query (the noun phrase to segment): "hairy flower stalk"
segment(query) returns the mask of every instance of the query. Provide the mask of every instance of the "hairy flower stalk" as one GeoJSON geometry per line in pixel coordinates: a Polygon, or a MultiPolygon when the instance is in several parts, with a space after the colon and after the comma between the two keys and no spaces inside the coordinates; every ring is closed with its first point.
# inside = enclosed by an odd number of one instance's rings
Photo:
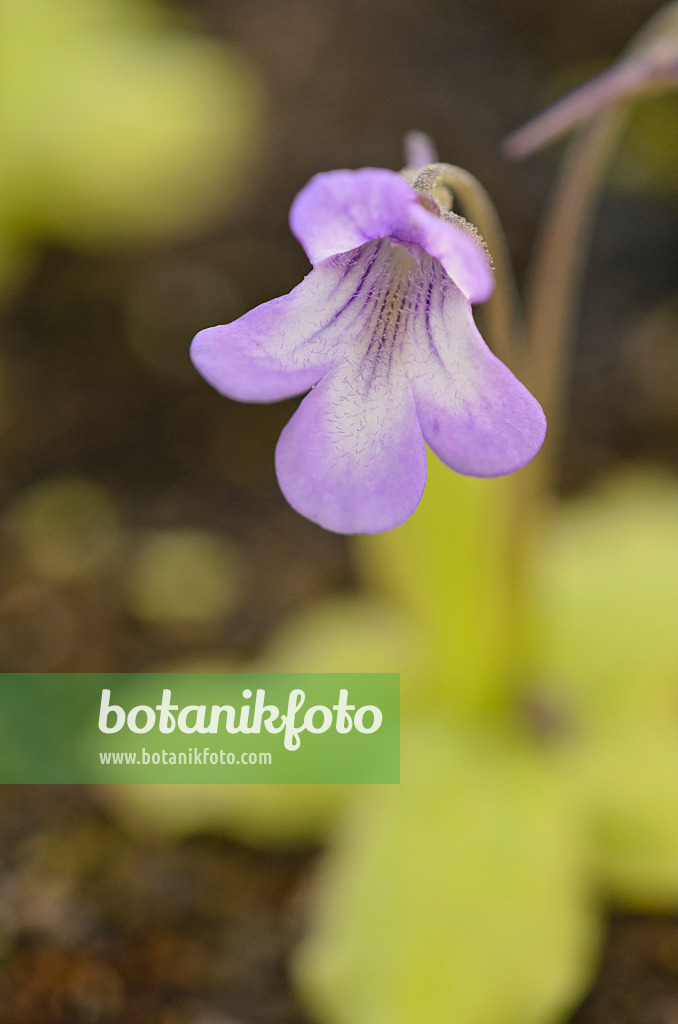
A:
{"type": "Polygon", "coordinates": [[[311,390],[283,431],[276,452],[276,470],[283,494],[297,511],[330,530],[343,533],[373,533],[391,529],[408,519],[419,503],[426,480],[426,442],[444,463],[463,475],[496,476],[519,470],[540,449],[546,424],[539,404],[486,346],[473,321],[470,303],[487,301],[494,287],[491,260],[477,232],[444,203],[446,164],[403,174],[373,168],[317,174],[294,200],[289,223],[315,268],[288,296],[268,302],[231,324],[199,332],[192,345],[192,359],[203,376],[224,395],[243,401],[274,401],[311,390]]]}
{"type": "Polygon", "coordinates": [[[459,202],[467,219],[459,218],[461,223],[479,231],[492,258],[495,275],[495,287],[484,308],[484,320],[492,351],[515,370],[523,357],[522,344],[524,330],[519,300],[506,239],[498,214],[487,192],[473,175],[458,166],[437,162],[414,170],[406,169],[404,173],[423,202],[435,203],[441,212],[452,212],[452,205],[459,202]]]}

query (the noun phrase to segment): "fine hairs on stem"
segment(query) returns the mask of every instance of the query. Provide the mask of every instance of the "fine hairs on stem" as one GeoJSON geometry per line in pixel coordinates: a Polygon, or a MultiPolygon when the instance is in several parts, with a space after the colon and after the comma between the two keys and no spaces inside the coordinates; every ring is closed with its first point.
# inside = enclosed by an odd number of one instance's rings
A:
{"type": "Polygon", "coordinates": [[[484,330],[491,349],[501,360],[521,375],[523,324],[519,298],[506,237],[497,211],[488,193],[472,174],[458,166],[438,162],[435,147],[428,136],[421,132],[409,132],[404,139],[406,166],[402,174],[413,184],[419,184],[425,176],[432,192],[443,190],[448,192],[451,204],[459,204],[464,217],[482,238],[492,259],[496,284],[493,294],[483,307],[484,330]]]}

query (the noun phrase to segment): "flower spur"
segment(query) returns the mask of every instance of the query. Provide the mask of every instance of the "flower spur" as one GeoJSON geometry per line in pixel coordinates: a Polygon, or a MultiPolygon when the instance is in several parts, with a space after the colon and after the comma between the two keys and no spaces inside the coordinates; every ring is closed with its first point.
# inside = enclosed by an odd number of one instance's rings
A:
{"type": "Polygon", "coordinates": [[[527,463],[538,451],[545,435],[545,419],[539,404],[485,344],[474,323],[470,304],[488,299],[494,284],[490,259],[479,237],[465,221],[441,207],[435,199],[435,166],[408,177],[385,169],[342,170],[317,174],[297,196],[291,208],[290,225],[315,268],[290,294],[263,304],[230,324],[202,330],[192,342],[191,357],[202,376],[221,393],[244,402],[278,401],[311,390],[283,430],[276,449],[276,471],[282,492],[295,510],[329,530],[341,533],[376,533],[398,526],[416,510],[426,481],[426,444],[451,469],[470,476],[491,477],[513,472],[527,463]]]}

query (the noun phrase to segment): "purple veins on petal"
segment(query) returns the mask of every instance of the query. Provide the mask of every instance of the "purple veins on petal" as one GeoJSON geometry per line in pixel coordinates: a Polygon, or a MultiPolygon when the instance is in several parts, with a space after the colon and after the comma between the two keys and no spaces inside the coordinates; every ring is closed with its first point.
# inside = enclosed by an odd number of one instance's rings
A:
{"type": "Polygon", "coordinates": [[[203,331],[193,340],[192,357],[201,374],[223,394],[245,401],[270,401],[310,390],[283,431],[276,450],[276,471],[284,496],[297,511],[326,528],[341,533],[372,533],[390,529],[405,521],[417,507],[426,481],[426,442],[450,468],[469,475],[490,476],[512,472],[530,460],[544,441],[545,419],[537,402],[485,345],[473,322],[469,296],[489,267],[482,245],[459,229],[465,241],[455,250],[468,272],[463,288],[430,242],[455,236],[455,230],[419,205],[406,181],[391,172],[369,170],[318,175],[296,199],[290,219],[317,266],[290,295],[268,302],[228,325],[203,331]],[[464,264],[465,243],[471,258],[464,264]],[[437,226],[430,232],[427,217],[437,226]]]}
{"type": "Polygon", "coordinates": [[[369,376],[354,358],[335,366],[303,401],[281,435],[276,451],[276,470],[283,494],[298,512],[328,529],[341,533],[374,533],[390,529],[404,522],[415,510],[423,493],[426,477],[426,453],[412,395],[401,367],[392,372],[388,358],[375,361],[369,376]]]}
{"type": "Polygon", "coordinates": [[[422,431],[427,443],[443,462],[458,472],[473,476],[496,476],[514,472],[531,460],[543,443],[546,429],[545,417],[538,403],[503,363],[490,352],[475,326],[468,303],[436,262],[425,255],[422,260],[422,271],[428,273],[431,282],[426,317],[416,320],[405,344],[404,357],[422,431]]]}
{"type": "Polygon", "coordinates": [[[358,263],[357,254],[347,254],[341,258],[325,261],[315,269],[288,295],[269,301],[247,313],[233,323],[203,330],[194,338],[191,348],[191,360],[204,378],[221,393],[240,401],[270,402],[300,394],[312,387],[343,353],[350,342],[350,325],[353,304],[361,297],[360,278],[365,271],[358,263]]]}

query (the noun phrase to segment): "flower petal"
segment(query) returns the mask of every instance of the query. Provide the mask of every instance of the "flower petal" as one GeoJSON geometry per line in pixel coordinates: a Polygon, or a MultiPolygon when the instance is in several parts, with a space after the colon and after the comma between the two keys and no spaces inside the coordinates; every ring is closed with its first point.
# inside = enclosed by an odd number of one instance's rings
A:
{"type": "Polygon", "coordinates": [[[402,240],[416,242],[432,256],[438,259],[450,277],[470,302],[485,302],[494,290],[494,278],[490,258],[478,236],[469,228],[465,228],[456,221],[437,216],[417,203],[409,211],[410,237],[402,233],[402,240]]]}
{"type": "Polygon", "coordinates": [[[400,174],[386,169],[364,168],[356,171],[340,170],[316,174],[294,199],[290,212],[290,228],[302,245],[312,263],[359,246],[369,240],[391,237],[393,226],[403,220],[403,211],[417,199],[413,189],[400,174]]]}
{"type": "Polygon", "coordinates": [[[542,445],[547,423],[539,404],[504,364],[490,352],[474,324],[469,302],[444,272],[440,264],[424,255],[421,261],[422,273],[429,281],[423,316],[411,317],[403,358],[415,399],[418,417],[427,443],[443,462],[456,471],[470,476],[489,477],[513,472],[529,462],[542,445]]]}
{"type": "Polygon", "coordinates": [[[266,402],[283,399],[309,390],[344,352],[352,339],[351,327],[355,317],[353,302],[359,295],[364,271],[359,250],[323,261],[289,294],[262,304],[232,323],[203,330],[194,339],[190,350],[193,363],[204,378],[221,393],[240,401],[266,402]]]}
{"type": "Polygon", "coordinates": [[[340,533],[375,533],[390,529],[402,523],[414,512],[423,492],[426,476],[426,452],[416,415],[413,398],[402,368],[392,352],[377,356],[375,361],[355,354],[332,369],[304,400],[281,434],[276,451],[276,468],[281,490],[290,504],[303,515],[330,530],[340,533]]]}
{"type": "Polygon", "coordinates": [[[290,213],[290,225],[313,264],[328,257],[354,248],[372,239],[387,238],[419,245],[439,260],[470,301],[485,301],[492,292],[494,283],[490,259],[478,237],[457,220],[440,217],[423,207],[411,185],[398,173],[382,169],[364,168],[356,171],[344,170],[322,173],[315,176],[294,200],[290,213]]]}

